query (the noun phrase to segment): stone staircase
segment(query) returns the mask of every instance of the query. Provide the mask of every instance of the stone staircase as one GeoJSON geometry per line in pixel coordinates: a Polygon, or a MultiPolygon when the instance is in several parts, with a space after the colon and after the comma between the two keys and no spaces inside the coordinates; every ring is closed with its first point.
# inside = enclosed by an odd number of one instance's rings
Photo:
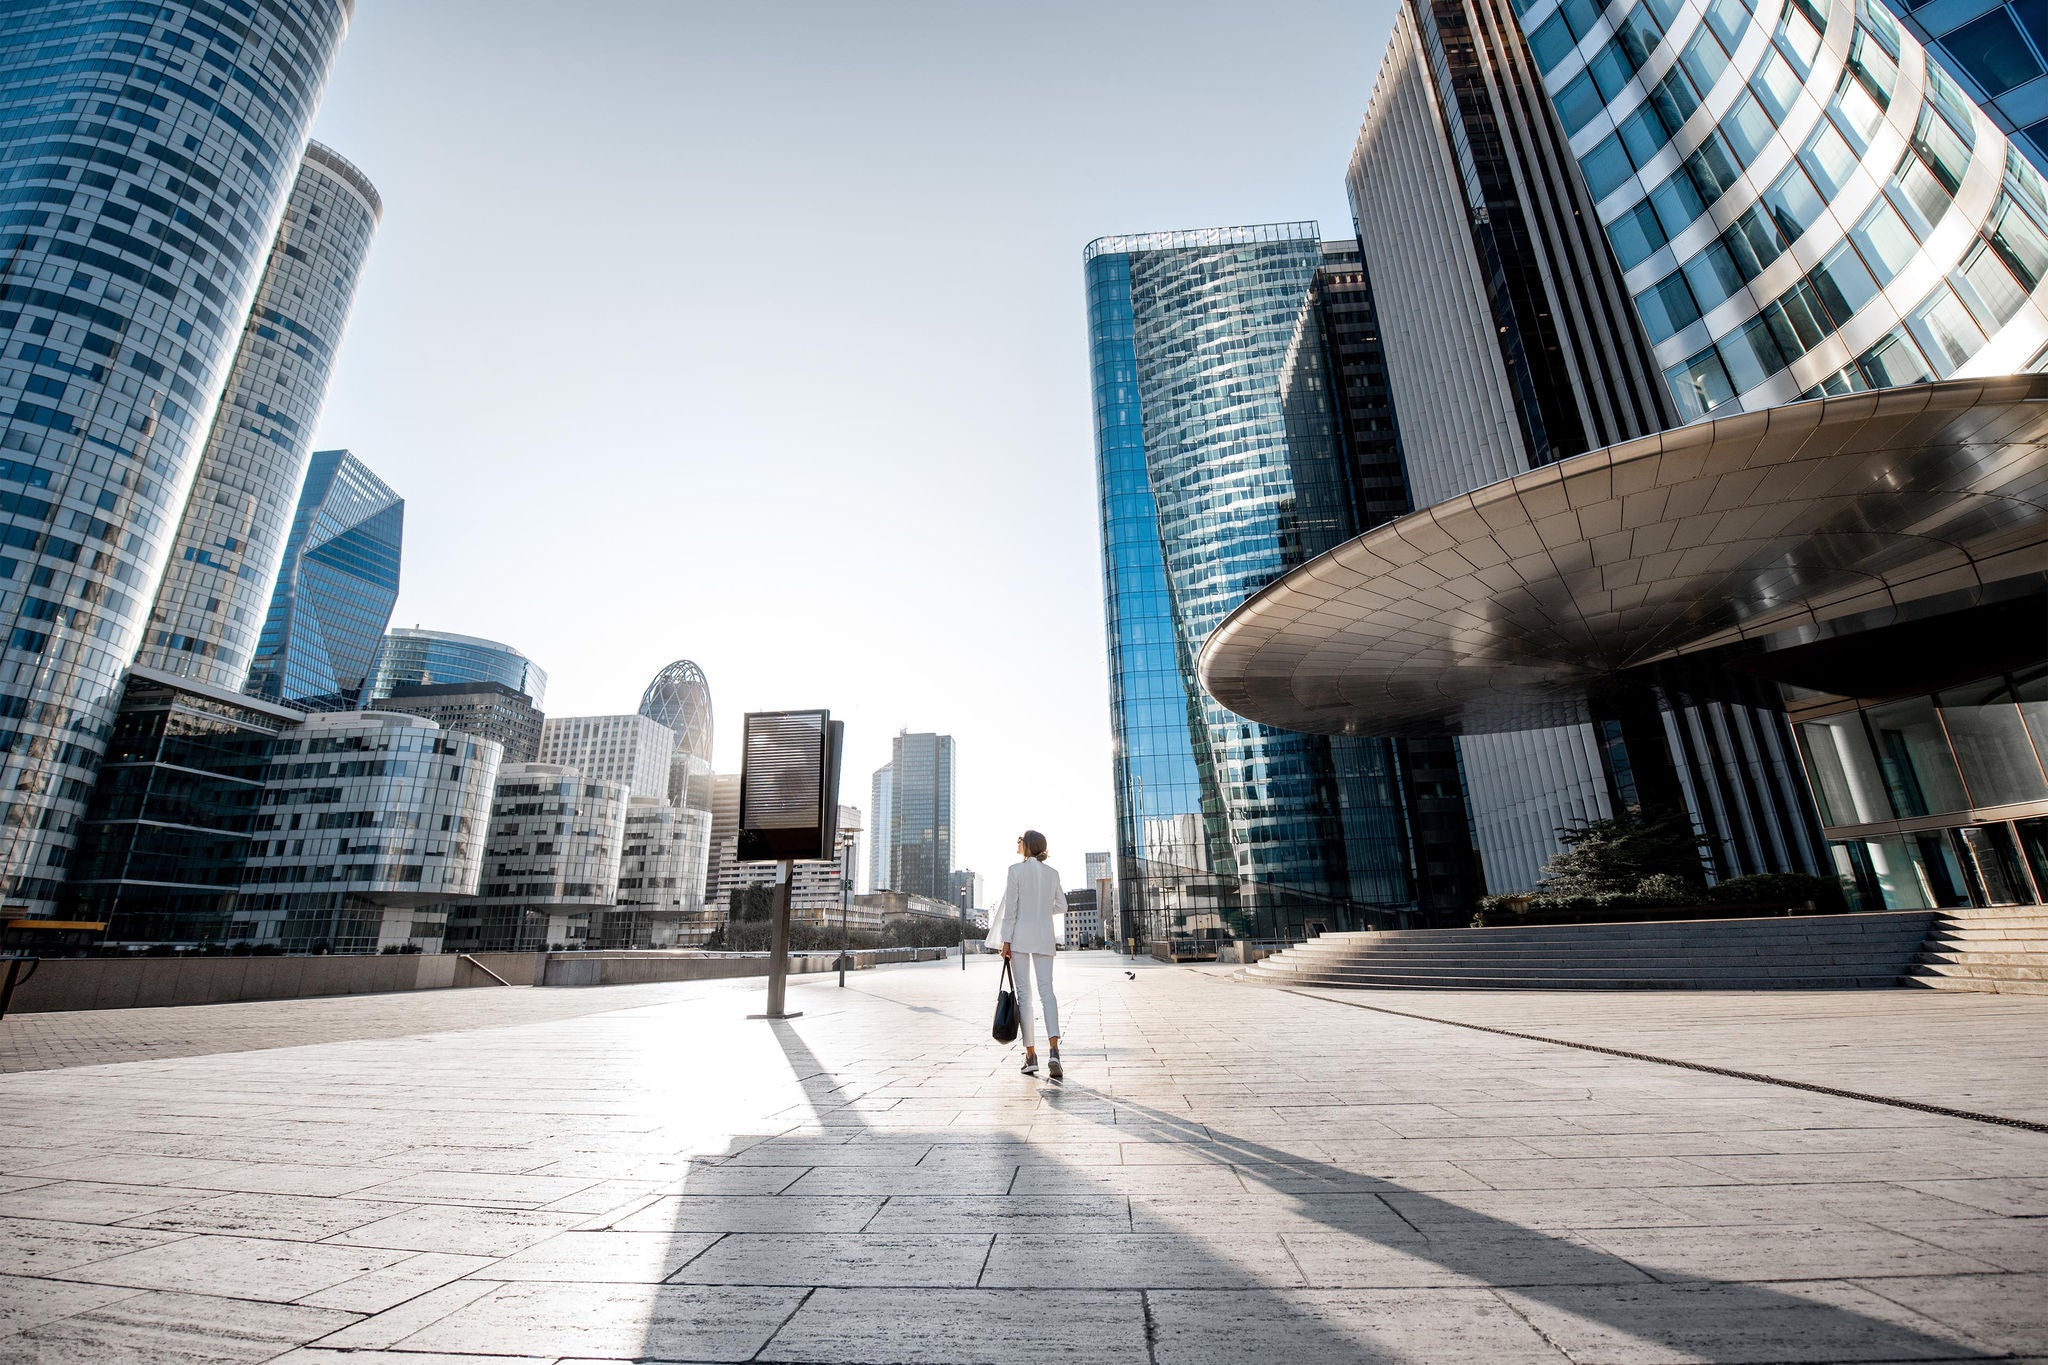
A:
{"type": "Polygon", "coordinates": [[[1932,910],[1867,914],[1325,934],[1246,968],[1245,979],[1279,985],[1362,988],[1568,990],[1681,989],[1713,990],[1889,988],[1905,981],[1936,917],[1932,910]]]}
{"type": "Polygon", "coordinates": [[[1990,908],[1954,909],[1939,911],[1918,959],[1907,974],[1906,985],[1937,990],[2013,994],[2048,995],[2048,906],[2015,906],[1990,908]]]}

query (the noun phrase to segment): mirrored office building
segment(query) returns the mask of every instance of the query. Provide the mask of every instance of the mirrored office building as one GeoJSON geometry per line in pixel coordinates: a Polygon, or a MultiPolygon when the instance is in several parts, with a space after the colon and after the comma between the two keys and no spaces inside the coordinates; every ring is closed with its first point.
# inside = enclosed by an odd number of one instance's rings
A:
{"type": "Polygon", "coordinates": [[[0,104],[13,111],[0,162],[11,205],[0,228],[0,521],[0,832],[5,844],[4,891],[16,914],[52,913],[121,692],[121,674],[138,654],[191,483],[353,5],[347,0],[249,0],[223,25],[217,5],[166,0],[145,9],[78,0],[10,7],[0,26],[0,104]]]}
{"type": "Polygon", "coordinates": [[[526,695],[536,708],[544,708],[548,674],[516,648],[494,641],[450,632],[415,628],[391,628],[380,643],[366,696],[372,702],[391,695],[400,686],[427,686],[463,682],[494,682],[526,695]]]}

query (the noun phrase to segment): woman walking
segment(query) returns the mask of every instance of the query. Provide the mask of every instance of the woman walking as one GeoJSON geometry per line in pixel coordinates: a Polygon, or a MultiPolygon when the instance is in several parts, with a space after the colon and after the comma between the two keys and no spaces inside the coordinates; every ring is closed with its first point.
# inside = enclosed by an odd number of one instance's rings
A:
{"type": "Polygon", "coordinates": [[[1066,907],[1058,873],[1046,864],[1047,840],[1039,831],[1027,830],[1016,842],[1021,861],[1008,868],[1006,887],[991,925],[990,941],[1000,944],[1003,957],[1012,964],[1019,1013],[1020,1033],[1026,1050],[1022,1073],[1036,1076],[1039,1064],[1034,1044],[1032,995],[1034,988],[1042,1004],[1049,1047],[1049,1074],[1052,1079],[1064,1078],[1059,1052],[1060,1032],[1052,975],[1055,948],[1054,915],[1066,907]]]}

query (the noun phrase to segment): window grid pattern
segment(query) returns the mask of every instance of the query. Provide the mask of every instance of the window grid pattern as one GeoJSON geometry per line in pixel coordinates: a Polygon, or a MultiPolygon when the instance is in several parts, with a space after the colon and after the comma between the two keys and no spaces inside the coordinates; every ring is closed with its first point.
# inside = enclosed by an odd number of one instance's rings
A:
{"type": "Polygon", "coordinates": [[[1753,13],[1739,0],[1639,0],[1602,10],[1543,2],[1523,17],[1562,120],[1574,127],[1573,146],[1685,420],[1838,392],[2025,368],[2048,341],[2048,313],[2033,295],[2048,266],[2048,197],[2035,170],[1908,32],[1872,0],[1756,0],[1753,13]]]}
{"type": "Polygon", "coordinates": [[[136,654],[219,396],[351,8],[345,0],[246,0],[233,10],[211,0],[134,5],[82,0],[11,6],[0,31],[0,474],[0,787],[9,795],[0,816],[0,885],[25,914],[51,913],[127,667],[136,654]]]}

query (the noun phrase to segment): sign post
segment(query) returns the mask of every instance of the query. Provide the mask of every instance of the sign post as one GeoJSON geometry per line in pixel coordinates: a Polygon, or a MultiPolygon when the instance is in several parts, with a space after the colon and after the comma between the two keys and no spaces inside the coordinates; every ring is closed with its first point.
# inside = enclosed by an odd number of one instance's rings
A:
{"type": "Polygon", "coordinates": [[[844,727],[824,710],[746,714],[736,858],[743,862],[774,862],[778,864],[773,904],[766,1012],[749,1018],[779,1019],[799,1017],[785,1011],[794,863],[833,857],[837,840],[837,796],[844,727]]]}

